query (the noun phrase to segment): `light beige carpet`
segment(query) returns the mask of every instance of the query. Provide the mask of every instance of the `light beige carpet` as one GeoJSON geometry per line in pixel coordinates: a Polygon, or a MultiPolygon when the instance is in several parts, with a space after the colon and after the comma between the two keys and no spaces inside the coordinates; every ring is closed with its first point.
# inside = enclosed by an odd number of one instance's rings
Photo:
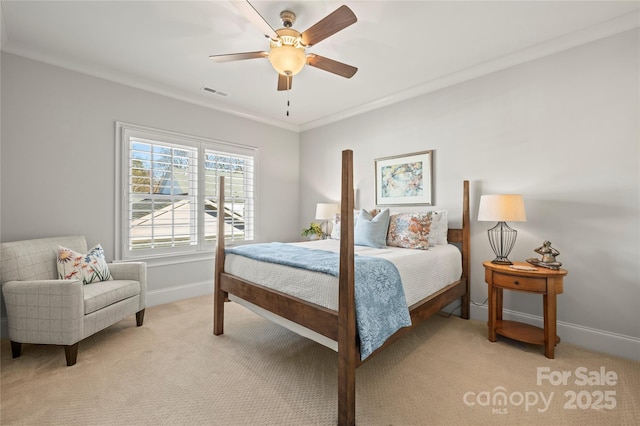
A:
{"type": "MultiPolygon", "coordinates": [[[[9,341],[1,341],[1,401],[0,422],[4,425],[332,425],[337,421],[337,356],[333,351],[292,333],[230,302],[226,306],[225,336],[212,336],[211,296],[205,296],[147,309],[144,326],[137,328],[133,316],[80,343],[77,364],[67,368],[61,347],[24,345],[22,357],[12,360],[9,341]]],[[[495,343],[487,342],[485,323],[435,316],[357,370],[357,423],[363,425],[465,425],[483,424],[608,425],[640,424],[640,363],[591,352],[562,342],[556,348],[555,360],[544,358],[541,348],[502,339],[495,343]],[[568,371],[570,375],[565,384],[551,385],[547,379],[538,384],[538,369],[546,369],[551,380],[568,371]],[[601,367],[607,371],[608,383],[601,383],[601,367]],[[582,384],[586,375],[594,384],[582,384]]]]}

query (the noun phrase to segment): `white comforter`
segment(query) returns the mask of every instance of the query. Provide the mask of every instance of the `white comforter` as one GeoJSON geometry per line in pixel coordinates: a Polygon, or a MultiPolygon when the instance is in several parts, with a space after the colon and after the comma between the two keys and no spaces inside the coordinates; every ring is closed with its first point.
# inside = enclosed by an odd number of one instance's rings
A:
{"type": "MultiPolygon", "coordinates": [[[[461,261],[461,254],[457,247],[450,244],[431,247],[427,250],[415,250],[392,247],[381,249],[359,246],[355,246],[356,255],[381,257],[394,263],[400,273],[408,307],[460,278],[462,272],[461,261]]],[[[225,271],[255,283],[286,293],[315,304],[334,310],[338,310],[338,278],[329,275],[281,265],[256,261],[243,256],[227,254],[225,258],[225,271]]],[[[339,252],[339,240],[329,239],[292,244],[317,249],[339,252]]]]}

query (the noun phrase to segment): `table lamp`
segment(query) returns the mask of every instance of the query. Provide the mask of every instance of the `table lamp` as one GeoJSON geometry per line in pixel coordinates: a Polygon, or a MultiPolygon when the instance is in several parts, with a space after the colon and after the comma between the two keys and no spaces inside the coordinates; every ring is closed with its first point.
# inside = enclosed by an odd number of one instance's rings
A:
{"type": "Polygon", "coordinates": [[[502,195],[485,195],[481,196],[478,215],[478,221],[494,221],[498,222],[495,226],[487,231],[490,244],[496,256],[492,263],[497,264],[511,265],[513,263],[507,258],[516,242],[517,231],[508,226],[505,222],[522,222],[526,221],[526,215],[522,195],[516,194],[504,194],[502,195]]]}

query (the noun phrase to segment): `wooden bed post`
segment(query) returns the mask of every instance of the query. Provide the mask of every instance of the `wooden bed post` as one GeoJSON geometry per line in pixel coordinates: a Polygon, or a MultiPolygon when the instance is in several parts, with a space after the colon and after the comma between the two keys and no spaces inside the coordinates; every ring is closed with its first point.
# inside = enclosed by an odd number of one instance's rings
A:
{"type": "Polygon", "coordinates": [[[469,181],[465,180],[463,183],[463,205],[462,228],[462,253],[463,263],[462,268],[463,270],[462,275],[465,282],[466,291],[461,300],[461,317],[465,319],[470,319],[470,236],[470,220],[469,197],[469,181]]]}
{"type": "Polygon", "coordinates": [[[338,425],[355,425],[355,378],[357,349],[355,307],[354,258],[354,230],[352,225],[354,221],[353,212],[354,205],[353,168],[353,150],[344,150],[342,154],[341,220],[339,281],[338,344],[338,425]]]}
{"type": "Polygon", "coordinates": [[[220,289],[220,283],[221,275],[224,271],[225,241],[225,221],[224,206],[225,202],[224,195],[224,176],[220,176],[218,180],[217,228],[217,241],[215,258],[214,285],[213,295],[214,299],[213,308],[213,335],[219,335],[223,334],[224,328],[224,302],[228,294],[220,289]]]}

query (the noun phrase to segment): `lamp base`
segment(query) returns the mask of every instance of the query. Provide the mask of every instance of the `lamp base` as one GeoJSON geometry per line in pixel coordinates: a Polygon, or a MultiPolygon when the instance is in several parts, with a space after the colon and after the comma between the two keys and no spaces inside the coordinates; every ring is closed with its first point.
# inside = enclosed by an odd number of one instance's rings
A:
{"type": "Polygon", "coordinates": [[[487,231],[491,247],[496,257],[492,262],[495,264],[510,265],[514,264],[508,259],[508,257],[516,241],[517,231],[508,226],[506,222],[499,222],[492,228],[487,231]]]}
{"type": "Polygon", "coordinates": [[[504,257],[496,257],[495,259],[490,262],[494,264],[507,265],[512,265],[513,263],[508,258],[504,257]]]}
{"type": "Polygon", "coordinates": [[[323,220],[320,225],[321,229],[323,232],[321,239],[330,239],[331,236],[330,221],[326,220],[323,220]],[[323,230],[323,224],[325,225],[323,230]]]}

